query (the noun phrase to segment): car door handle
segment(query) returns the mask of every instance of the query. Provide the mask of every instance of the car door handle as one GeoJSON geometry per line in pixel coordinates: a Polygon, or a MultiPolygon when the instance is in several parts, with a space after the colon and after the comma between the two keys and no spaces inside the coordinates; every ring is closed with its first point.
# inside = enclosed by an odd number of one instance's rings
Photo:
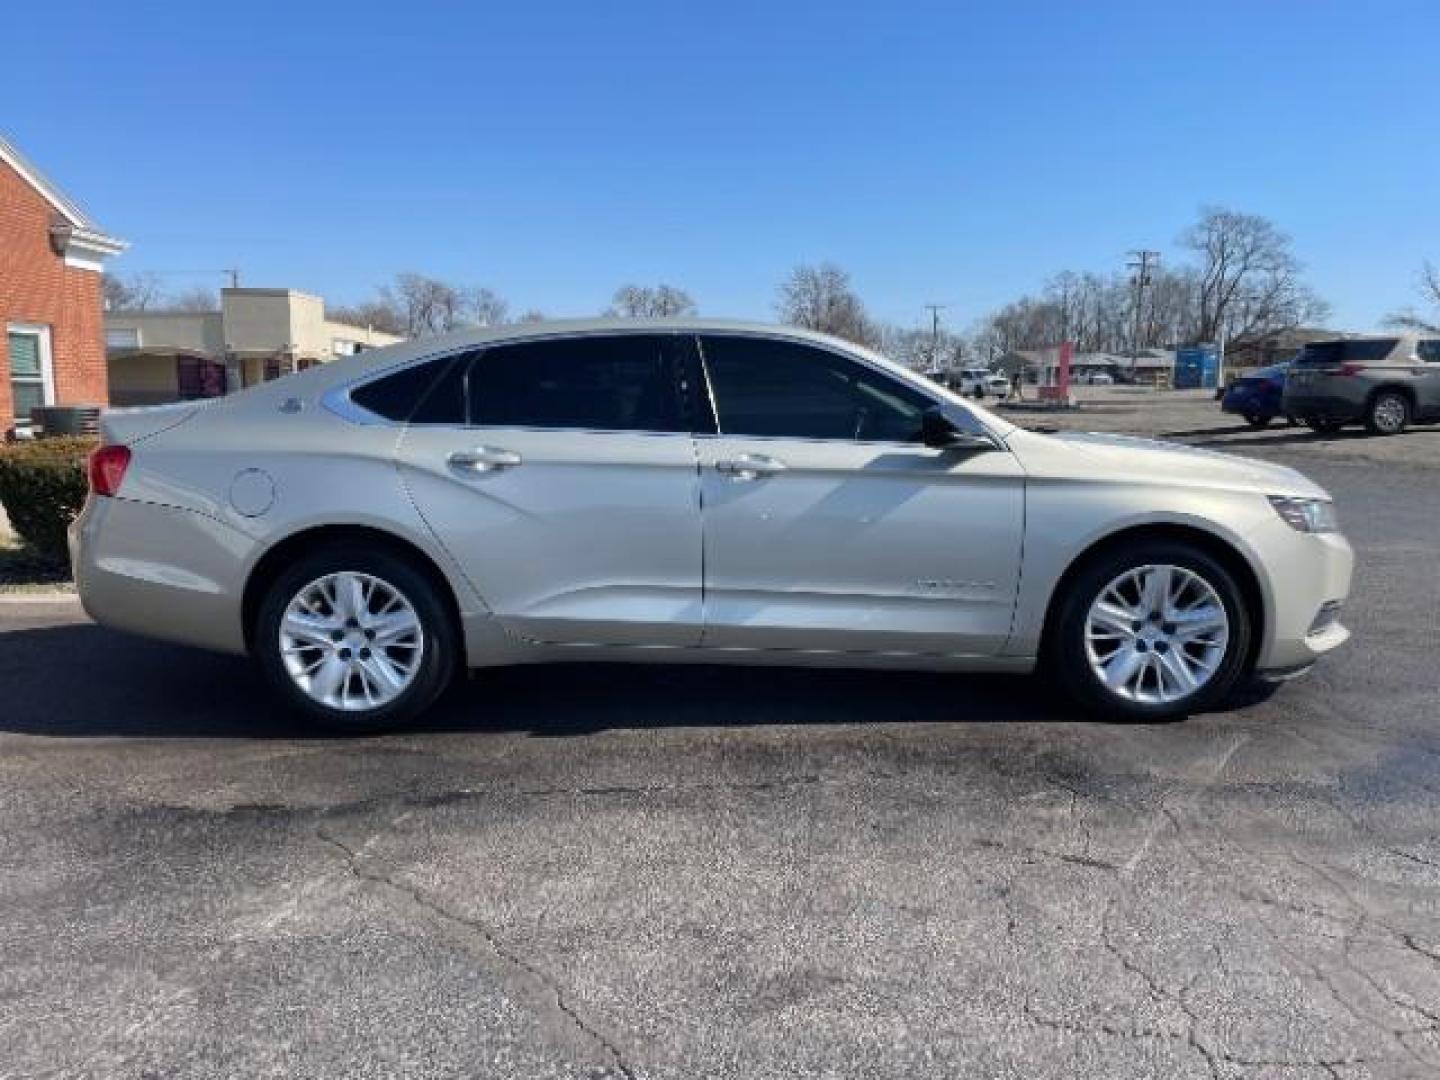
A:
{"type": "Polygon", "coordinates": [[[457,451],[450,454],[447,460],[450,465],[456,468],[477,472],[486,472],[519,466],[523,460],[520,454],[500,448],[484,446],[467,451],[457,451]]]}
{"type": "Polygon", "coordinates": [[[765,455],[746,454],[734,459],[723,459],[716,462],[715,467],[718,471],[735,479],[749,481],[783,472],[787,467],[783,462],[765,455]]]}

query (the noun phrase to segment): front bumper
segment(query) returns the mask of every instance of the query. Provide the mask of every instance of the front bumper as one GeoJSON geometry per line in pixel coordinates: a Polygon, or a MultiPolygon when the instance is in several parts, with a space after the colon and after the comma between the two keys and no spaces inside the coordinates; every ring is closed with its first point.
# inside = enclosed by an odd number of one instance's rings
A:
{"type": "Polygon", "coordinates": [[[1259,673],[1283,673],[1303,668],[1349,640],[1350,633],[1343,623],[1343,605],[1349,595],[1354,563],[1353,549],[1340,533],[1312,534],[1297,532],[1278,518],[1247,538],[1259,553],[1267,574],[1267,620],[1255,668],[1259,673]],[[1330,616],[1317,622],[1323,611],[1330,616]]]}
{"type": "Polygon", "coordinates": [[[123,499],[92,497],[69,531],[68,540],[77,589],[86,613],[102,625],[175,642],[234,653],[245,652],[242,618],[243,576],[241,572],[253,541],[231,526],[207,515],[171,507],[123,499]]]}

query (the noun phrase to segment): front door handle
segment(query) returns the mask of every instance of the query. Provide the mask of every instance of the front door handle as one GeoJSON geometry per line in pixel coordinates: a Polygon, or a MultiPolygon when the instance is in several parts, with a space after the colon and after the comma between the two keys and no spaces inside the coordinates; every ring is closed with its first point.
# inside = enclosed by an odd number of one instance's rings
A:
{"type": "Polygon", "coordinates": [[[450,454],[447,460],[450,465],[456,468],[476,472],[489,472],[519,466],[523,460],[520,454],[512,451],[494,447],[483,446],[467,451],[457,451],[450,454]]]}
{"type": "Polygon", "coordinates": [[[731,477],[736,480],[749,481],[783,472],[787,468],[783,462],[765,455],[755,454],[745,454],[735,459],[724,459],[717,461],[715,466],[718,471],[731,477]]]}

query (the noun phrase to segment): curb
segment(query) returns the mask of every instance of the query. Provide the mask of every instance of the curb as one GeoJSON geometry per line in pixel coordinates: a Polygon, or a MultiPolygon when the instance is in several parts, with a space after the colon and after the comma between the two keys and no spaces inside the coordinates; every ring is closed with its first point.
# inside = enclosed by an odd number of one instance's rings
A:
{"type": "Polygon", "coordinates": [[[61,591],[43,592],[8,592],[0,591],[0,606],[11,604],[15,605],[34,604],[52,604],[73,602],[78,603],[80,599],[78,593],[61,591]]]}

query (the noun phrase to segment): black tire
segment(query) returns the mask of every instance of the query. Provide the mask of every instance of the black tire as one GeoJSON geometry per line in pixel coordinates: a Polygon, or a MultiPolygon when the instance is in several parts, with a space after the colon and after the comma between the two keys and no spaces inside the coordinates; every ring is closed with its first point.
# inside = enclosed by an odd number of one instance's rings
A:
{"type": "Polygon", "coordinates": [[[1367,406],[1365,422],[1367,430],[1372,434],[1386,436],[1400,434],[1405,430],[1411,420],[1411,408],[1409,399],[1405,394],[1395,390],[1381,390],[1372,396],[1367,406]]]}
{"type": "Polygon", "coordinates": [[[460,652],[460,636],[439,587],[426,572],[409,559],[378,546],[357,542],[341,542],[313,551],[286,568],[269,587],[257,610],[251,650],[271,690],[296,713],[322,728],[350,733],[378,732],[400,726],[422,714],[452,682],[460,652]],[[327,575],[346,571],[359,572],[379,579],[406,598],[418,617],[422,631],[419,664],[408,686],[386,705],[361,711],[349,711],[327,705],[310,697],[292,678],[281,655],[280,628],[287,606],[305,587],[327,575]]]}
{"type": "Polygon", "coordinates": [[[1102,553],[1088,561],[1072,576],[1058,600],[1046,638],[1044,661],[1063,689],[1089,713],[1107,719],[1135,722],[1167,721],[1210,708],[1226,700],[1244,674],[1250,651],[1253,620],[1243,593],[1229,569],[1198,546],[1174,541],[1144,541],[1102,553]],[[1093,670],[1086,643],[1086,623],[1091,605],[1110,583],[1129,570],[1149,565],[1182,567],[1201,577],[1215,592],[1224,607],[1230,632],[1223,656],[1209,681],[1185,698],[1163,703],[1138,702],[1109,690],[1093,670]]]}
{"type": "Polygon", "coordinates": [[[1318,434],[1335,434],[1343,427],[1343,422],[1338,420],[1309,417],[1304,417],[1302,422],[1314,432],[1318,434]]]}
{"type": "Polygon", "coordinates": [[[1262,429],[1266,427],[1270,424],[1272,417],[1268,415],[1258,414],[1246,414],[1244,418],[1247,424],[1251,427],[1257,429],[1262,429]]]}

